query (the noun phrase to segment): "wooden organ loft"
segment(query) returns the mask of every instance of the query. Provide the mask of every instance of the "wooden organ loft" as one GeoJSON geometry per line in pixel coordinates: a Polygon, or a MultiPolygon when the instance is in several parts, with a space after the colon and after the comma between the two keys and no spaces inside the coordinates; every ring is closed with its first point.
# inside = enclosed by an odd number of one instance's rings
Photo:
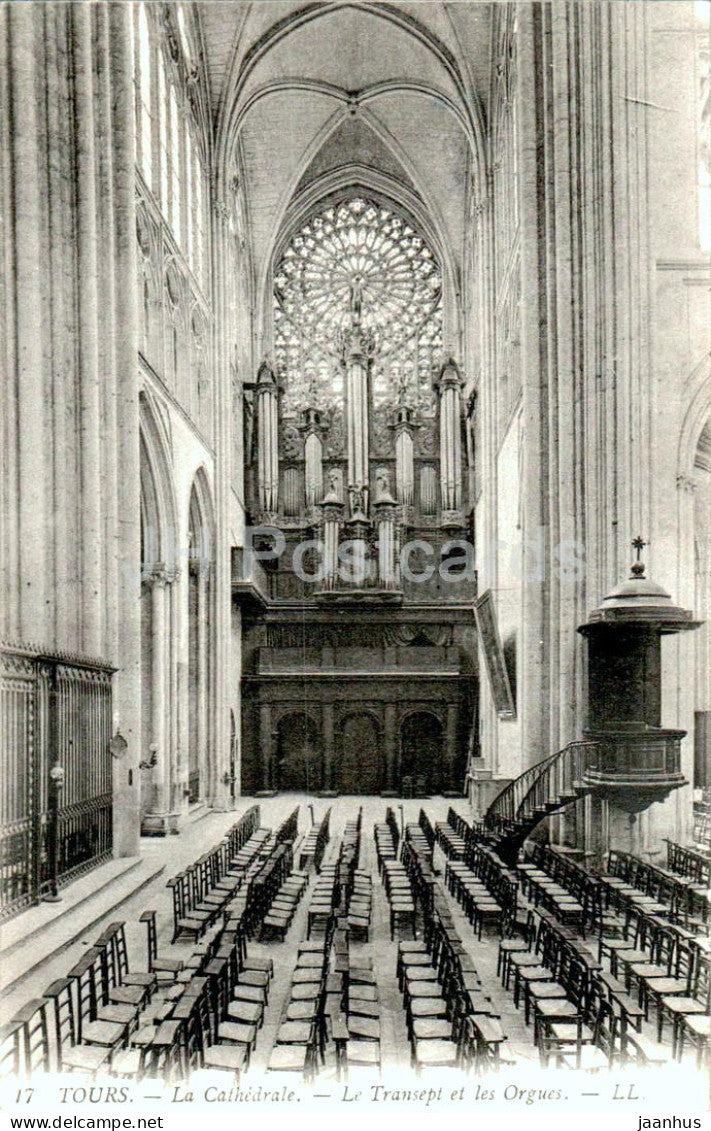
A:
{"type": "Polygon", "coordinates": [[[434,254],[410,220],[380,203],[353,195],[313,217],[286,246],[274,273],[273,360],[264,360],[248,393],[245,432],[247,497],[255,551],[235,557],[233,591],[243,611],[243,705],[242,790],[254,793],[293,790],[331,794],[462,793],[467,749],[476,728],[477,682],[473,601],[476,595],[469,532],[468,465],[461,373],[454,359],[442,360],[442,276],[434,254]]]}

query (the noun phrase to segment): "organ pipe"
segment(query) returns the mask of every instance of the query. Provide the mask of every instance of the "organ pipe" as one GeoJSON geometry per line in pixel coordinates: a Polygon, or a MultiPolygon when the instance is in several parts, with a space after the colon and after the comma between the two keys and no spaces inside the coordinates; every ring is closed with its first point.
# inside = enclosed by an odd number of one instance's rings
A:
{"type": "Polygon", "coordinates": [[[461,489],[461,378],[456,363],[450,358],[442,368],[438,383],[440,402],[440,457],[442,525],[461,525],[461,508],[462,504],[461,489]]]}
{"type": "Polygon", "coordinates": [[[322,427],[319,413],[314,409],[305,409],[303,431],[305,438],[304,450],[305,462],[305,494],[307,510],[312,510],[321,498],[323,490],[323,445],[321,435],[322,427]]]}
{"type": "Polygon", "coordinates": [[[413,430],[415,426],[411,421],[412,414],[409,408],[402,406],[398,410],[398,416],[395,425],[396,481],[396,488],[397,500],[402,507],[411,508],[414,502],[414,449],[413,430]]]}
{"type": "Polygon", "coordinates": [[[342,340],[342,357],[346,375],[347,452],[348,462],[348,493],[350,518],[367,517],[369,505],[369,424],[368,399],[369,369],[375,346],[372,334],[362,328],[360,321],[360,305],[356,301],[352,305],[351,327],[344,332],[342,340]]]}
{"type": "Polygon", "coordinates": [[[256,389],[258,400],[258,481],[260,506],[266,517],[275,519],[278,509],[279,460],[278,445],[278,387],[275,374],[266,360],[261,366],[257,378],[256,389]]]}

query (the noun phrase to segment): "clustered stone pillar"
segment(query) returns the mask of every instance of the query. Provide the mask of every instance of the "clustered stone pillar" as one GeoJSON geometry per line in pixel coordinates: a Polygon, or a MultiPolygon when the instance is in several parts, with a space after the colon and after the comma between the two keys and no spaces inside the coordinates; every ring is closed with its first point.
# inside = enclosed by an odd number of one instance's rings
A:
{"type": "Polygon", "coordinates": [[[269,364],[265,361],[260,368],[257,379],[258,417],[258,481],[260,506],[267,522],[275,522],[278,510],[279,463],[278,446],[278,387],[275,375],[269,364]]]}
{"type": "Polygon", "coordinates": [[[196,559],[190,562],[190,567],[197,579],[197,605],[196,614],[197,636],[197,718],[196,722],[198,763],[202,794],[208,796],[211,784],[208,780],[208,627],[211,623],[209,593],[209,562],[196,559]]]}
{"type": "Polygon", "coordinates": [[[112,680],[113,727],[127,741],[126,753],[113,764],[113,849],[118,856],[135,854],[139,849],[140,671],[140,563],[138,371],[137,367],[135,117],[130,5],[0,5],[0,196],[7,275],[14,285],[4,292],[4,349],[8,403],[3,449],[6,465],[0,504],[6,519],[0,549],[5,584],[0,618],[3,639],[51,644],[57,649],[97,657],[118,669],[112,680]]]}
{"type": "Polygon", "coordinates": [[[440,401],[440,460],[442,525],[460,527],[462,523],[461,461],[461,378],[455,362],[450,358],[441,370],[438,383],[438,389],[440,401]]]}

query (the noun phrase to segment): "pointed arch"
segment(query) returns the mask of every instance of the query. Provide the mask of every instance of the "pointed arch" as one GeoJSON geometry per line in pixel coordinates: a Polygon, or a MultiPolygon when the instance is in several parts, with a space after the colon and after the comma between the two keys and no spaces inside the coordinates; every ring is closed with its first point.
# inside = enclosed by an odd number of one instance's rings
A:
{"type": "Polygon", "coordinates": [[[192,482],[189,499],[189,531],[195,540],[189,547],[189,559],[209,569],[214,553],[214,508],[211,488],[204,465],[202,463],[196,471],[192,482]]]}
{"type": "Polygon", "coordinates": [[[687,399],[687,406],[682,425],[678,449],[677,476],[687,476],[692,475],[699,439],[707,423],[711,417],[711,354],[706,354],[690,373],[685,383],[685,391],[687,399]]]}
{"type": "Polygon", "coordinates": [[[142,538],[142,569],[150,568],[159,563],[171,570],[176,569],[178,557],[178,529],[177,506],[174,489],[170,436],[152,396],[145,389],[139,396],[140,445],[140,495],[142,538]]]}
{"type": "Polygon", "coordinates": [[[349,188],[360,189],[386,199],[399,210],[410,212],[415,225],[421,230],[437,255],[443,270],[443,290],[447,336],[454,343],[459,337],[458,310],[459,276],[453,251],[448,239],[443,217],[407,155],[374,113],[364,110],[360,116],[372,132],[390,151],[414,186],[415,192],[392,176],[374,168],[351,164],[328,172],[296,196],[299,185],[306,171],[348,115],[346,109],[340,109],[329,118],[310,144],[287,186],[269,238],[270,253],[260,265],[256,292],[262,298],[258,309],[262,324],[256,328],[264,349],[271,330],[271,306],[273,265],[292,234],[327,197],[349,188]]]}

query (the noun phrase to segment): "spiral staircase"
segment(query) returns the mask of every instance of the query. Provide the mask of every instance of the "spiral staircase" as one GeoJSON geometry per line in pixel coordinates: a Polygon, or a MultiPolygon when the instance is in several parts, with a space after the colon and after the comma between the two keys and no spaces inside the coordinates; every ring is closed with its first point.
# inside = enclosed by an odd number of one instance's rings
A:
{"type": "Polygon", "coordinates": [[[531,767],[507,786],[492,802],[483,818],[484,829],[495,845],[500,856],[509,863],[514,863],[521,847],[534,828],[546,817],[560,810],[592,790],[593,786],[585,780],[586,771],[591,767],[598,749],[598,743],[590,740],[573,741],[556,753],[531,767]]]}

